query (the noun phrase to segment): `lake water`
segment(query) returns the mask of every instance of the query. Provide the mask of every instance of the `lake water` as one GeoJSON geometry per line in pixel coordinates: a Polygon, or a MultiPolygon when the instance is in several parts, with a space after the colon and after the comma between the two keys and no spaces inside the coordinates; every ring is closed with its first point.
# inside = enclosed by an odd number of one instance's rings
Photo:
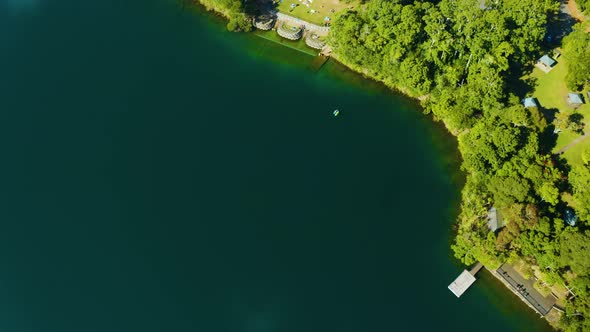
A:
{"type": "Polygon", "coordinates": [[[449,244],[458,207],[461,182],[455,141],[410,102],[329,62],[319,73],[308,69],[312,57],[252,35],[228,33],[218,18],[167,0],[90,1],[68,0],[0,0],[0,332],[172,331],[226,332],[535,331],[543,331],[546,325],[485,272],[464,297],[456,299],[446,287],[463,269],[452,257],[449,244]]]}

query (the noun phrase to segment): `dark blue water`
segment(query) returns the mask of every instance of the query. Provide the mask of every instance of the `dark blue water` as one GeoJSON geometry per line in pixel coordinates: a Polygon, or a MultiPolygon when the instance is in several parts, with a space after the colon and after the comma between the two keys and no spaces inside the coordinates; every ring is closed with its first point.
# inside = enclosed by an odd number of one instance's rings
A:
{"type": "Polygon", "coordinates": [[[0,0],[0,299],[0,332],[160,331],[247,332],[288,331],[538,331],[545,326],[493,280],[484,277],[459,301],[445,288],[462,269],[450,256],[451,226],[458,210],[461,179],[454,142],[413,104],[330,63],[318,73],[309,70],[310,57],[250,35],[229,34],[221,22],[197,9],[184,9],[174,1],[0,0]],[[341,109],[339,118],[331,115],[335,108],[341,109]]]}

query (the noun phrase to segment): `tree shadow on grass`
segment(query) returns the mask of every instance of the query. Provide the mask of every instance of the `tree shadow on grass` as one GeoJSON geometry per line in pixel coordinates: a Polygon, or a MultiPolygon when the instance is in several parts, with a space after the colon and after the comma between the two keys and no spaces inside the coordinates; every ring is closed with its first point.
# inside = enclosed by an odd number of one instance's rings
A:
{"type": "MultiPolygon", "coordinates": [[[[565,175],[567,175],[571,170],[571,166],[565,158],[560,154],[561,155],[556,155],[552,158],[554,163],[554,166],[559,170],[565,175]]],[[[568,181],[563,181],[561,185],[560,186],[560,190],[565,191],[569,191],[572,189],[571,188],[568,181]]]]}
{"type": "Polygon", "coordinates": [[[569,118],[572,124],[574,132],[575,132],[581,135],[584,135],[584,117],[581,113],[573,112],[575,113],[571,114],[569,118]]]}
{"type": "Polygon", "coordinates": [[[573,31],[573,26],[578,22],[565,10],[568,0],[563,0],[565,1],[561,1],[561,9],[558,15],[552,16],[550,20],[547,25],[547,32],[544,40],[546,48],[553,48],[558,46],[561,44],[561,40],[568,34],[573,31]]]}
{"type": "Polygon", "coordinates": [[[532,71],[532,66],[528,66],[521,71],[516,72],[512,72],[507,78],[508,83],[507,84],[512,92],[521,99],[531,96],[535,89],[538,84],[538,79],[534,77],[527,77],[523,78],[524,74],[532,71]]]}
{"type": "Polygon", "coordinates": [[[555,147],[557,142],[558,134],[554,132],[555,128],[555,124],[549,124],[543,132],[539,136],[539,149],[541,154],[550,154],[555,147]]]}
{"type": "Polygon", "coordinates": [[[555,118],[555,114],[559,111],[556,109],[552,109],[540,108],[540,112],[545,118],[548,124],[544,131],[539,135],[539,149],[542,154],[550,154],[555,147],[557,143],[558,134],[554,132],[556,128],[553,122],[555,118]]]}
{"type": "Polygon", "coordinates": [[[545,108],[541,107],[541,112],[547,121],[547,123],[551,123],[555,120],[555,116],[558,111],[559,113],[559,110],[555,108],[545,108]]]}

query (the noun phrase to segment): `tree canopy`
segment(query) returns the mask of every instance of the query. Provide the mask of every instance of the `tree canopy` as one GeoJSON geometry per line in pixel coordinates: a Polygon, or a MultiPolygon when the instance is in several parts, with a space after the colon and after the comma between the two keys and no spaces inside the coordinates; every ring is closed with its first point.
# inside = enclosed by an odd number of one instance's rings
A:
{"type": "Polygon", "coordinates": [[[582,90],[585,85],[589,85],[590,75],[590,34],[586,33],[581,26],[565,37],[563,42],[564,56],[568,61],[568,71],[566,77],[566,83],[569,89],[576,91],[582,90]]]}
{"type": "Polygon", "coordinates": [[[198,0],[209,10],[214,10],[222,14],[228,18],[227,28],[231,31],[250,31],[254,28],[250,16],[243,0],[198,0]]]}

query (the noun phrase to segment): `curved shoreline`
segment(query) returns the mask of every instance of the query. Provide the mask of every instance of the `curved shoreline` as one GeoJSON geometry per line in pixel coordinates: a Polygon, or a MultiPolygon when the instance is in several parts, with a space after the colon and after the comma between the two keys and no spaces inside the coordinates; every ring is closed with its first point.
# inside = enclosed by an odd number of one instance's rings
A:
{"type": "MultiPolygon", "coordinates": [[[[363,67],[348,63],[342,60],[336,53],[332,53],[330,57],[334,61],[341,66],[365,80],[369,80],[385,88],[390,92],[402,96],[423,109],[425,108],[422,103],[429,98],[429,94],[423,95],[417,95],[413,93],[406,88],[401,86],[390,84],[379,78],[377,74],[373,74],[363,67]]],[[[428,115],[433,125],[437,126],[444,126],[444,132],[454,137],[453,144],[458,145],[458,136],[463,132],[453,132],[443,120],[435,118],[434,115],[424,112],[424,114],[428,115]]],[[[462,193],[468,173],[461,169],[460,164],[463,157],[458,147],[456,156],[459,160],[459,164],[456,169],[457,173],[461,174],[461,180],[457,182],[456,177],[452,182],[458,186],[458,191],[462,193]]],[[[457,215],[452,219],[450,234],[449,253],[450,251],[450,244],[457,234],[457,228],[454,226],[458,224],[457,215]]],[[[504,287],[511,291],[506,294],[513,293],[519,295],[494,275],[492,268],[486,267],[490,274],[500,281],[504,287]]],[[[461,210],[460,206],[463,200],[460,194],[457,209],[461,210]]],[[[524,307],[528,307],[532,308],[527,302],[523,300],[524,307]]],[[[550,324],[546,316],[542,319],[550,324]]],[[[201,2],[204,0],[196,0],[196,2],[201,2]]],[[[458,261],[455,258],[450,259],[458,261]]]]}
{"type": "Polygon", "coordinates": [[[202,5],[208,12],[212,12],[223,17],[223,18],[228,19],[230,18],[229,11],[229,9],[225,8],[224,8],[213,1],[201,0],[192,0],[193,3],[202,5]]]}

